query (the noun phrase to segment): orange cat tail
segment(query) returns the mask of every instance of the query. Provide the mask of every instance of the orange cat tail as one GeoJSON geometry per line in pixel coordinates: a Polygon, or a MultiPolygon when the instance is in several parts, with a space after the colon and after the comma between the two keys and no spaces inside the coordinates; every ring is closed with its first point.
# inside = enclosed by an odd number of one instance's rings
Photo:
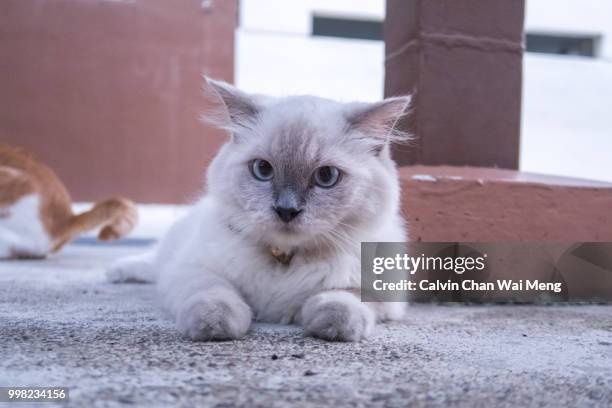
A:
{"type": "Polygon", "coordinates": [[[62,247],[65,243],[80,234],[101,226],[101,228],[97,238],[101,240],[113,240],[121,238],[128,234],[132,230],[136,224],[138,219],[138,215],[136,205],[130,200],[123,198],[112,198],[101,202],[96,203],[92,209],[83,213],[74,216],[65,224],[56,240],[55,251],[62,247]]]}

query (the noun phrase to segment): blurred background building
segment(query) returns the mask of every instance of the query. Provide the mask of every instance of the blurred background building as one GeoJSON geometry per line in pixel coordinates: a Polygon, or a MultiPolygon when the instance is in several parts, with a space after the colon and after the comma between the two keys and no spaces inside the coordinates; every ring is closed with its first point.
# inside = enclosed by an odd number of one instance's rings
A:
{"type": "MultiPolygon", "coordinates": [[[[524,58],[520,169],[525,171],[584,178],[612,181],[612,31],[612,3],[605,0],[526,0],[525,25],[526,53],[524,58]]],[[[236,83],[245,90],[280,95],[291,93],[312,93],[343,100],[377,100],[383,96],[385,53],[383,39],[383,24],[385,16],[385,0],[241,0],[240,17],[236,37],[236,83]]]]}
{"type": "MultiPolygon", "coordinates": [[[[143,203],[188,203],[203,189],[202,174],[225,135],[198,122],[198,116],[206,110],[208,102],[201,96],[202,73],[232,82],[247,91],[277,95],[310,93],[342,100],[376,100],[383,97],[385,72],[384,21],[386,12],[386,0],[92,0],[3,0],[0,4],[0,141],[25,147],[54,168],[78,201],[91,201],[119,193],[143,203]]],[[[524,58],[519,169],[525,171],[612,181],[612,35],[612,3],[606,0],[526,0],[525,13],[526,54],[524,58]]],[[[465,3],[478,6],[478,0],[469,0],[465,3]]]]}

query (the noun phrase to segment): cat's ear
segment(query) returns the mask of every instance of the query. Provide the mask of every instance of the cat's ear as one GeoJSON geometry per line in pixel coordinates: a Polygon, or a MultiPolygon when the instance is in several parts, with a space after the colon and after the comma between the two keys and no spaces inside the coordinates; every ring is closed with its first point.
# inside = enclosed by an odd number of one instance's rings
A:
{"type": "Polygon", "coordinates": [[[260,109],[254,97],[246,93],[223,81],[215,80],[205,76],[205,93],[214,96],[221,104],[221,109],[206,114],[202,119],[218,127],[226,130],[232,133],[246,129],[250,129],[255,125],[260,109]]]}
{"type": "Polygon", "coordinates": [[[359,134],[365,136],[368,143],[371,143],[375,152],[379,152],[383,147],[391,143],[400,143],[408,141],[411,137],[408,133],[398,130],[397,125],[400,119],[409,113],[409,109],[411,100],[411,96],[407,96],[391,97],[379,102],[367,104],[362,104],[350,110],[347,115],[348,131],[358,131],[359,134]]]}

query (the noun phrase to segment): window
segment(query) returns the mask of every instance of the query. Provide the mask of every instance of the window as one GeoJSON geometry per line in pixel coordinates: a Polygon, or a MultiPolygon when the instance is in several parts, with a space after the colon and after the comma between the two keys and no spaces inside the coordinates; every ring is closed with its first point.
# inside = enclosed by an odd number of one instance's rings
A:
{"type": "Polygon", "coordinates": [[[584,36],[535,34],[528,34],[526,36],[526,51],[530,52],[554,54],[565,55],[574,55],[590,57],[596,57],[596,45],[597,37],[593,36],[584,36]]]}
{"type": "Polygon", "coordinates": [[[378,20],[353,19],[329,17],[317,16],[313,16],[312,36],[326,36],[347,38],[356,39],[383,40],[383,22],[378,20]]]}

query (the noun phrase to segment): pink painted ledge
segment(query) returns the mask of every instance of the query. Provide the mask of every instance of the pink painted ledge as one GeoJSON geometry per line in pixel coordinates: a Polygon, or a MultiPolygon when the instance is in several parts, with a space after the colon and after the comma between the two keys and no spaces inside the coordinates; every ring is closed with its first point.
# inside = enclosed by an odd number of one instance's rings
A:
{"type": "Polygon", "coordinates": [[[612,242],[612,183],[535,174],[503,169],[468,167],[434,166],[417,166],[400,167],[400,178],[402,186],[402,208],[408,223],[410,240],[429,242],[512,242],[537,241],[544,242],[565,241],[612,242]]]}

